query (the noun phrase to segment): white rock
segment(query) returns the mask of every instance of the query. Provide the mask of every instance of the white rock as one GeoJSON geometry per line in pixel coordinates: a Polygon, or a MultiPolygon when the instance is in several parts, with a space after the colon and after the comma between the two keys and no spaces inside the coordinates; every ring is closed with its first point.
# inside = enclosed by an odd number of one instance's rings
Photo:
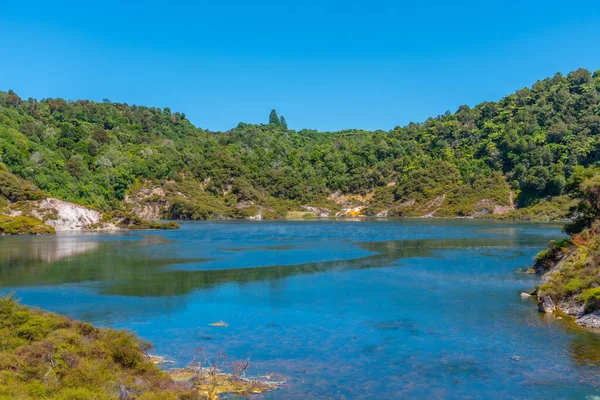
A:
{"type": "Polygon", "coordinates": [[[538,304],[538,309],[543,312],[548,313],[553,313],[555,309],[555,305],[550,296],[545,296],[538,304]]]}
{"type": "Polygon", "coordinates": [[[587,314],[577,319],[575,322],[580,325],[589,327],[600,328],[600,311],[596,311],[590,314],[587,314]]]}

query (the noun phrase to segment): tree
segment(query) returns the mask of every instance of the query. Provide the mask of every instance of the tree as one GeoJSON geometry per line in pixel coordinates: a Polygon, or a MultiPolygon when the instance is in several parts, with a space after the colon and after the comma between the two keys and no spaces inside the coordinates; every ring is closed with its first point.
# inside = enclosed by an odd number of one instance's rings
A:
{"type": "MultiPolygon", "coordinates": [[[[176,179],[169,193],[181,193],[183,206],[168,214],[187,218],[216,216],[235,217],[240,215],[234,203],[251,200],[255,206],[274,208],[282,217],[293,202],[320,201],[336,191],[364,194],[382,186],[400,203],[415,201],[403,213],[421,212],[420,203],[445,198],[439,213],[453,214],[474,211],[473,205],[482,198],[503,205],[508,201],[507,184],[515,191],[519,189],[518,204],[527,207],[546,197],[566,194],[575,199],[583,199],[579,189],[582,182],[600,174],[600,72],[576,71],[567,77],[558,74],[492,103],[459,107],[457,112],[396,128],[389,132],[351,129],[339,132],[297,131],[288,129],[285,118],[272,109],[268,124],[240,124],[230,131],[220,133],[196,128],[181,113],[159,108],[113,103],[51,99],[22,101],[15,92],[0,92],[0,162],[21,178],[28,179],[55,197],[108,210],[118,207],[120,199],[137,181],[160,186],[162,179],[176,179]],[[112,180],[114,176],[123,176],[123,183],[112,180]],[[271,207],[273,199],[281,202],[271,207]]],[[[567,202],[557,201],[548,205],[566,217],[567,202]]],[[[378,207],[395,208],[396,204],[379,203],[378,207]]],[[[539,207],[540,217],[546,217],[545,207],[539,207]]]]}
{"type": "Polygon", "coordinates": [[[542,166],[535,166],[528,171],[524,178],[521,186],[523,190],[532,193],[536,193],[540,195],[544,193],[551,177],[549,172],[547,168],[542,166]]]}
{"type": "Polygon", "coordinates": [[[269,120],[269,124],[281,125],[280,124],[280,122],[279,118],[275,109],[273,109],[270,114],[269,120]]]}
{"type": "Polygon", "coordinates": [[[567,234],[575,234],[580,232],[584,229],[589,228],[593,222],[597,220],[600,215],[600,176],[597,175],[580,183],[579,191],[582,198],[578,204],[571,210],[571,221],[565,225],[564,229],[567,234]]]}

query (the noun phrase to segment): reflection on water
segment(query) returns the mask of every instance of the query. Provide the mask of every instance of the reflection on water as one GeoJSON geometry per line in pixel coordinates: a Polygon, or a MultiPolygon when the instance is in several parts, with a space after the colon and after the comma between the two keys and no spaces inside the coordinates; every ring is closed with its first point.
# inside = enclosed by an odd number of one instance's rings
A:
{"type": "Polygon", "coordinates": [[[598,393],[600,338],[562,321],[537,315],[533,301],[520,299],[519,293],[532,287],[538,278],[513,272],[530,264],[533,255],[550,239],[561,236],[558,226],[472,221],[363,221],[359,222],[183,223],[181,231],[60,236],[53,238],[0,238],[0,291],[16,291],[24,302],[101,324],[132,329],[156,344],[156,351],[185,364],[199,346],[209,353],[225,351],[233,358],[251,356],[260,373],[275,371],[291,377],[285,389],[266,395],[270,398],[298,399],[313,398],[423,398],[433,396],[444,398],[581,398],[598,393]],[[216,329],[208,324],[224,319],[230,327],[216,329]]]}
{"type": "Polygon", "coordinates": [[[107,293],[146,296],[169,296],[184,293],[190,288],[183,282],[185,278],[176,274],[161,273],[161,267],[177,264],[200,263],[205,259],[165,258],[156,258],[144,251],[150,246],[165,245],[170,242],[160,237],[148,237],[133,241],[122,242],[113,240],[89,242],[90,236],[62,238],[47,238],[44,242],[36,241],[31,242],[23,241],[13,243],[9,251],[2,251],[0,270],[2,277],[0,287],[29,286],[43,286],[72,283],[107,283],[100,287],[107,293]],[[62,257],[55,257],[59,250],[69,248],[62,257]],[[182,282],[187,289],[181,288],[182,282]]]}
{"type": "Polygon", "coordinates": [[[83,241],[77,237],[63,237],[59,240],[49,239],[45,237],[36,238],[8,237],[4,239],[6,243],[0,247],[0,265],[7,265],[27,259],[46,263],[70,257],[99,248],[99,243],[95,241],[83,241]]]}
{"type": "MultiPolygon", "coordinates": [[[[221,269],[201,269],[211,258],[165,258],[155,257],[147,251],[149,246],[166,245],[170,242],[158,237],[151,237],[125,243],[117,241],[91,242],[88,237],[70,237],[43,241],[22,241],[8,251],[1,251],[0,272],[3,278],[0,287],[27,286],[43,286],[68,283],[103,283],[98,286],[102,294],[132,296],[169,296],[186,294],[195,289],[204,288],[227,282],[244,283],[254,281],[279,280],[295,275],[377,268],[390,266],[405,258],[418,257],[437,257],[436,251],[455,249],[483,249],[488,252],[483,255],[493,256],[500,253],[490,253],[491,248],[500,251],[502,259],[510,259],[523,254],[510,249],[515,246],[542,246],[546,241],[524,236],[517,244],[515,238],[475,239],[443,239],[366,242],[355,244],[372,255],[348,259],[309,262],[287,265],[221,269]],[[179,269],[185,264],[189,265],[184,269],[179,269]]],[[[280,251],[302,248],[294,245],[275,246],[259,246],[255,249],[241,248],[224,248],[219,250],[240,252],[253,251],[280,251]]]]}

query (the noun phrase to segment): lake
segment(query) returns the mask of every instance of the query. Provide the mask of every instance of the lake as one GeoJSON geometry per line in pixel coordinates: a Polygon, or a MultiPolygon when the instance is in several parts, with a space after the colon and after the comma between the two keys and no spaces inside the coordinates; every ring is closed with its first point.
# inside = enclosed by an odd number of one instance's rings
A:
{"type": "Polygon", "coordinates": [[[155,345],[153,353],[166,356],[181,367],[202,353],[209,355],[225,352],[230,360],[251,358],[250,374],[276,373],[287,378],[287,385],[262,397],[275,399],[446,398],[570,398],[593,399],[600,394],[600,336],[561,320],[537,312],[534,299],[520,299],[520,292],[532,290],[540,277],[515,273],[515,269],[531,267],[533,257],[549,240],[563,237],[558,224],[547,224],[461,220],[416,220],[183,222],[178,231],[60,234],[53,237],[0,237],[0,294],[15,292],[22,302],[104,326],[130,329],[155,345]],[[229,327],[213,327],[208,324],[223,320],[229,327]]]}

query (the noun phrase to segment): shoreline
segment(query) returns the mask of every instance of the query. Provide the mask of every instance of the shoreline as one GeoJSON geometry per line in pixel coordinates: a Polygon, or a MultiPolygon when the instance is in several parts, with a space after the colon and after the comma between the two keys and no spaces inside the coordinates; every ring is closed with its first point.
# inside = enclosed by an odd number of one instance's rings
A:
{"type": "Polygon", "coordinates": [[[335,221],[342,222],[359,222],[376,221],[380,222],[391,221],[427,221],[431,220],[440,221],[451,221],[458,220],[508,223],[555,224],[566,224],[570,220],[518,219],[507,219],[476,217],[461,217],[411,216],[393,217],[371,216],[341,217],[330,217],[312,216],[314,217],[296,218],[273,218],[263,219],[241,218],[221,218],[190,220],[189,219],[183,220],[179,219],[171,220],[159,219],[149,220],[149,224],[156,224],[156,227],[123,227],[112,224],[105,226],[93,228],[55,229],[51,232],[38,233],[36,232],[18,232],[10,233],[0,232],[0,237],[7,236],[49,236],[74,233],[129,232],[157,231],[166,230],[179,230],[181,223],[224,222],[255,222],[259,223],[278,222],[331,222],[335,221]]]}
{"type": "Polygon", "coordinates": [[[535,263],[530,270],[540,276],[540,282],[530,294],[536,296],[538,310],[543,313],[552,314],[559,312],[571,316],[577,325],[593,328],[600,328],[600,221],[596,220],[587,227],[574,232],[572,224],[566,226],[565,231],[571,234],[569,238],[549,242],[547,248],[538,253],[535,259],[535,263]]]}
{"type": "Polygon", "coordinates": [[[24,393],[42,393],[44,398],[110,398],[133,399],[139,396],[158,399],[217,400],[222,393],[245,396],[274,390],[285,384],[285,380],[273,375],[246,377],[246,371],[250,365],[250,360],[227,362],[222,354],[216,355],[217,362],[204,354],[199,362],[195,361],[183,368],[162,369],[157,365],[166,363],[164,357],[149,355],[152,345],[129,331],[97,327],[89,323],[71,319],[63,315],[23,305],[11,295],[0,298],[0,328],[4,328],[4,344],[0,350],[0,398],[22,398],[24,393]]]}

